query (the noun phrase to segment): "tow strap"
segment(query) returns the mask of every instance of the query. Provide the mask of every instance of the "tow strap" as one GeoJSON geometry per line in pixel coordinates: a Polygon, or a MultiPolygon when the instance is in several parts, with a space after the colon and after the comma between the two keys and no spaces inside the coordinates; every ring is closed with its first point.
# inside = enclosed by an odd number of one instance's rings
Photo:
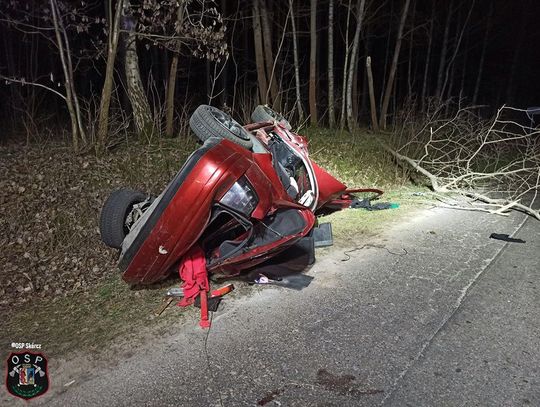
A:
{"type": "Polygon", "coordinates": [[[210,328],[210,322],[208,316],[208,298],[207,294],[209,290],[208,276],[206,266],[206,259],[203,251],[198,245],[194,245],[183,258],[179,267],[179,275],[183,282],[182,287],[184,295],[182,299],[177,305],[183,307],[191,305],[195,302],[195,300],[199,295],[200,301],[201,314],[200,321],[201,328],[210,328]]]}
{"type": "Polygon", "coordinates": [[[208,294],[210,287],[206,265],[206,259],[203,250],[196,244],[185,254],[179,266],[179,274],[182,281],[183,298],[177,304],[177,306],[185,307],[191,305],[201,308],[200,325],[203,328],[209,328],[211,324],[208,315],[208,311],[215,312],[223,296],[228,293],[234,290],[233,284],[227,284],[210,292],[210,298],[208,294]]]}

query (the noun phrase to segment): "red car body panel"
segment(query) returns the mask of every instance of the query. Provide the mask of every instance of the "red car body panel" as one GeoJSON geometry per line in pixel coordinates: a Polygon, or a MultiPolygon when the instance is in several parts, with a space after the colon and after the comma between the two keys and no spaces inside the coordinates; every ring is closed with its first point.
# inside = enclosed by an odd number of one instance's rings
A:
{"type": "Polygon", "coordinates": [[[204,230],[210,216],[211,205],[216,195],[225,193],[247,169],[250,163],[241,148],[233,143],[225,141],[206,152],[187,176],[172,198],[147,237],[124,270],[123,279],[130,283],[149,283],[159,280],[168,274],[168,270],[180,259],[199,238],[204,230]]]}
{"type": "Polygon", "coordinates": [[[313,161],[311,161],[317,180],[319,188],[319,196],[317,208],[321,208],[330,201],[338,197],[342,194],[347,190],[347,186],[335,178],[326,171],[320,167],[313,161]]]}

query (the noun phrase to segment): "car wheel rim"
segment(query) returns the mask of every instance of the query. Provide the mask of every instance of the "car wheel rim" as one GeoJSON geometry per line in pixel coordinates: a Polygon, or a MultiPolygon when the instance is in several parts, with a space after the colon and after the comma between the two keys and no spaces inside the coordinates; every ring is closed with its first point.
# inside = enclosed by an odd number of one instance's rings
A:
{"type": "Polygon", "coordinates": [[[249,136],[246,133],[241,125],[229,115],[217,109],[216,110],[212,109],[212,114],[217,121],[228,130],[236,136],[244,140],[250,140],[249,136]]]}
{"type": "Polygon", "coordinates": [[[264,109],[268,115],[269,114],[272,117],[277,121],[280,122],[286,119],[280,114],[269,108],[265,106],[264,109]]]}

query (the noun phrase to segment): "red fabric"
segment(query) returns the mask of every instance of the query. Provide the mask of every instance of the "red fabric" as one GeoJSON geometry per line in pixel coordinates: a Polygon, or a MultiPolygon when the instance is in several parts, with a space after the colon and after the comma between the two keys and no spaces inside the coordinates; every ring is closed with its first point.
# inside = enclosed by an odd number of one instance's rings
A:
{"type": "Polygon", "coordinates": [[[201,314],[200,321],[199,325],[203,328],[210,328],[211,324],[208,317],[208,302],[207,293],[203,290],[200,291],[201,305],[201,314]]]}
{"type": "Polygon", "coordinates": [[[184,307],[192,304],[199,293],[202,294],[209,291],[209,285],[206,264],[205,254],[199,246],[195,245],[189,250],[183,258],[180,264],[179,269],[180,278],[183,280],[182,288],[185,297],[176,305],[184,307]]]}

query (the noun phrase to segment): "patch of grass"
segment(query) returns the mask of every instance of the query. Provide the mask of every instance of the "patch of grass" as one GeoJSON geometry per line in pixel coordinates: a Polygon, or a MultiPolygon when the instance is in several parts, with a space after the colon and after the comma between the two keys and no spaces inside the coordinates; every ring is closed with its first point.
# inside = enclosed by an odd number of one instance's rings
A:
{"type": "Polygon", "coordinates": [[[311,158],[322,167],[351,188],[358,187],[399,187],[408,185],[409,181],[400,168],[396,166],[392,159],[382,148],[375,135],[365,129],[359,129],[352,134],[344,131],[310,127],[301,132],[308,138],[311,158]]]}
{"type": "MultiPolygon", "coordinates": [[[[0,335],[2,342],[7,345],[13,342],[33,342],[42,344],[42,349],[48,356],[57,357],[64,356],[71,351],[79,351],[85,354],[95,354],[112,341],[125,339],[136,340],[139,332],[146,327],[167,318],[154,319],[153,312],[161,303],[162,296],[167,287],[172,286],[172,282],[162,284],[141,290],[132,290],[118,275],[114,275],[81,295],[74,293],[64,297],[27,305],[7,317],[0,335]]],[[[9,352],[9,348],[2,347],[3,357],[9,352]]],[[[175,312],[175,318],[182,314],[175,312]]]]}
{"type": "Polygon", "coordinates": [[[334,238],[334,247],[345,247],[353,245],[356,240],[376,235],[380,233],[397,221],[413,214],[415,210],[424,207],[426,200],[423,194],[419,196],[415,194],[428,192],[425,188],[420,188],[409,186],[403,186],[392,189],[387,192],[378,200],[372,203],[383,202],[387,202],[398,204],[399,208],[374,211],[370,211],[363,209],[347,209],[325,216],[319,218],[319,222],[331,222],[334,238]]]}

